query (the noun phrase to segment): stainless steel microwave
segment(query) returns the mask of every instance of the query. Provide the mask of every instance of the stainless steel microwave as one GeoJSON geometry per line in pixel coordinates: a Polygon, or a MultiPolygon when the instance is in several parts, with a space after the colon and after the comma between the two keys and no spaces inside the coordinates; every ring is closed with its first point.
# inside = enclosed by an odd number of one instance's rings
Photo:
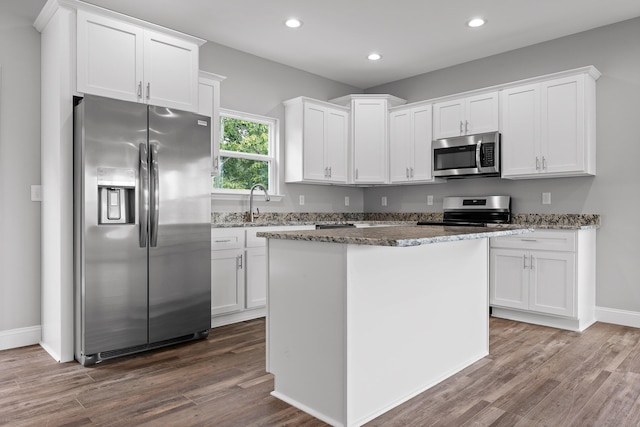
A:
{"type": "Polygon", "coordinates": [[[500,176],[500,136],[499,132],[494,132],[434,140],[432,144],[432,171],[434,177],[465,178],[479,176],[500,176]]]}

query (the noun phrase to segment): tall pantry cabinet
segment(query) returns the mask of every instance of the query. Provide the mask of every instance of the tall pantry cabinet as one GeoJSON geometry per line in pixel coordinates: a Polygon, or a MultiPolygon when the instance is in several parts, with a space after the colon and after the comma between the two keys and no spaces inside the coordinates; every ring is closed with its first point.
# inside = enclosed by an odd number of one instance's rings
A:
{"type": "Polygon", "coordinates": [[[41,156],[48,160],[42,163],[41,175],[43,195],[42,208],[42,253],[41,266],[42,280],[41,345],[56,361],[65,362],[74,360],[73,307],[73,154],[73,98],[88,93],[123,99],[134,96],[137,102],[145,102],[192,111],[198,110],[198,47],[206,41],[76,0],[48,0],[34,23],[34,27],[41,33],[41,156]],[[101,17],[95,21],[109,24],[101,28],[83,26],[96,15],[101,17]],[[176,71],[184,80],[176,83],[167,75],[176,71]],[[152,70],[139,75],[140,61],[152,70]],[[143,50],[131,50],[141,42],[143,50]],[[161,41],[169,42],[162,47],[156,43],[161,41]],[[114,39],[105,36],[112,30],[114,39]],[[145,50],[150,59],[139,54],[145,50]],[[88,46],[85,42],[98,44],[88,46]]]}

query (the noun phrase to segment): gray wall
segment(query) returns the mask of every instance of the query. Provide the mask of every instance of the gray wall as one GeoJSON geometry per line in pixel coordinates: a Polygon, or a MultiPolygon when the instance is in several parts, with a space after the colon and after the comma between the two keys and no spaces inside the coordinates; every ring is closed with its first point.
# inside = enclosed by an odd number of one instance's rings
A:
{"type": "MultiPolygon", "coordinates": [[[[29,9],[32,5],[24,5],[22,0],[3,0],[0,4],[0,65],[1,69],[0,92],[0,332],[15,329],[40,325],[40,203],[30,201],[30,185],[40,183],[40,34],[32,27],[33,19],[29,9]]],[[[40,5],[35,5],[37,11],[40,5]]]]}
{"type": "MultiPolygon", "coordinates": [[[[282,101],[299,96],[306,96],[317,99],[326,100],[353,93],[362,93],[360,89],[254,56],[212,42],[208,42],[200,48],[200,69],[228,77],[221,83],[221,107],[280,119],[280,158],[284,160],[284,111],[282,101]]],[[[363,212],[363,190],[358,188],[296,184],[286,184],[281,180],[280,193],[286,196],[280,202],[274,201],[267,203],[257,200],[260,211],[299,212],[363,212]],[[299,195],[305,195],[305,206],[298,205],[299,195]],[[350,207],[344,207],[344,196],[350,196],[350,207]]],[[[213,199],[212,204],[213,211],[248,211],[248,201],[229,201],[213,199]]]]}
{"type": "Polygon", "coordinates": [[[366,93],[389,93],[406,99],[412,102],[593,64],[604,74],[597,82],[597,176],[572,178],[511,181],[494,178],[456,181],[435,185],[410,187],[374,188],[365,190],[364,212],[441,210],[442,197],[448,195],[506,194],[513,196],[513,212],[554,213],[599,213],[603,223],[597,234],[597,306],[640,312],[640,225],[636,218],[640,210],[640,177],[638,173],[640,152],[640,18],[631,20],[433,72],[369,89],[366,93]],[[552,204],[542,206],[541,192],[551,192],[552,204]],[[425,200],[428,193],[435,196],[435,206],[428,207],[425,200]],[[383,209],[380,205],[381,195],[388,196],[388,206],[383,209]]]}

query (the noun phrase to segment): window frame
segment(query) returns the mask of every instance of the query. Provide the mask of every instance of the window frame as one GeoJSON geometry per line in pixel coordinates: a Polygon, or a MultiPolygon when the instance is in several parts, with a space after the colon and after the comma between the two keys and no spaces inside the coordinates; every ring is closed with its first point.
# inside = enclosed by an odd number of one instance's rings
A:
{"type": "MultiPolygon", "coordinates": [[[[268,155],[264,155],[224,150],[220,147],[218,155],[221,163],[223,157],[228,157],[246,159],[257,161],[264,161],[268,162],[269,195],[277,199],[280,194],[279,189],[279,157],[278,153],[279,149],[279,119],[230,109],[221,108],[219,112],[219,119],[228,118],[255,122],[269,126],[269,136],[268,155]]],[[[222,189],[213,187],[213,181],[214,177],[212,175],[211,186],[212,184],[211,193],[213,198],[234,199],[243,199],[250,196],[250,189],[222,189]]],[[[219,139],[216,143],[219,147],[224,135],[224,126],[220,125],[220,135],[219,139]]]]}

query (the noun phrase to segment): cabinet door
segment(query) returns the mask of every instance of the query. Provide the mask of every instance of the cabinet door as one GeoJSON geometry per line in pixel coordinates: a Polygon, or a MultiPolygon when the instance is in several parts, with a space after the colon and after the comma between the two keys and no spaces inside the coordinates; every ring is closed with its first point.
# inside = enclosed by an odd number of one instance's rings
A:
{"type": "Polygon", "coordinates": [[[216,315],[228,313],[243,309],[244,305],[244,250],[240,249],[234,250],[226,250],[212,251],[211,258],[211,297],[212,303],[211,314],[216,315]]]}
{"type": "Polygon", "coordinates": [[[468,135],[489,132],[495,132],[499,130],[499,105],[498,92],[489,93],[473,96],[466,99],[464,126],[464,133],[468,135]]]}
{"type": "Polygon", "coordinates": [[[198,108],[198,89],[199,49],[197,45],[177,38],[146,30],[144,34],[144,78],[145,82],[144,91],[145,101],[150,104],[196,112],[198,108]]]}
{"type": "Polygon", "coordinates": [[[418,107],[411,110],[411,142],[412,140],[411,151],[412,164],[410,167],[410,176],[413,181],[432,181],[432,152],[431,148],[432,136],[432,109],[430,105],[418,107]]]}
{"type": "Polygon", "coordinates": [[[574,298],[575,288],[575,257],[574,253],[558,252],[548,252],[532,251],[530,257],[530,263],[531,279],[529,299],[529,309],[540,312],[571,317],[575,317],[575,302],[574,298]]]}
{"type": "Polygon", "coordinates": [[[143,30],[133,25],[115,20],[92,14],[83,10],[77,10],[77,92],[136,102],[141,100],[143,74],[143,30]]]}
{"type": "Polygon", "coordinates": [[[455,100],[434,104],[433,117],[433,139],[439,139],[463,135],[464,127],[463,121],[464,115],[464,99],[455,100]]]}
{"type": "Polygon", "coordinates": [[[411,151],[411,110],[394,111],[389,115],[390,137],[389,143],[390,147],[390,182],[395,183],[408,181],[410,177],[411,151]]]}
{"type": "Polygon", "coordinates": [[[547,173],[579,172],[584,170],[585,151],[584,75],[579,75],[541,83],[542,121],[542,172],[547,173]]]}
{"type": "Polygon", "coordinates": [[[246,253],[246,308],[252,308],[266,306],[266,286],[267,278],[266,247],[247,248],[246,253]]]}
{"type": "Polygon", "coordinates": [[[506,89],[501,92],[502,133],[501,137],[502,177],[513,177],[533,175],[538,174],[538,169],[541,165],[541,160],[539,152],[540,146],[540,84],[534,84],[506,89]]]}
{"type": "Polygon", "coordinates": [[[493,305],[527,310],[529,307],[529,271],[528,267],[529,259],[528,252],[516,250],[495,249],[491,249],[490,254],[490,304],[493,305]]]}
{"type": "Polygon", "coordinates": [[[347,183],[347,157],[349,118],[348,112],[337,110],[327,109],[327,126],[325,146],[326,150],[325,157],[326,155],[325,167],[328,168],[328,179],[332,182],[347,183]]]}
{"type": "Polygon", "coordinates": [[[385,183],[387,179],[387,105],[386,100],[370,100],[358,99],[353,101],[353,106],[352,110],[354,127],[353,133],[354,137],[354,151],[355,183],[385,183]]]}
{"type": "Polygon", "coordinates": [[[212,176],[219,176],[219,169],[220,130],[219,107],[219,90],[220,86],[219,81],[206,77],[200,76],[198,88],[198,114],[211,117],[211,142],[212,164],[212,176]]]}
{"type": "Polygon", "coordinates": [[[325,149],[327,114],[327,110],[323,107],[308,103],[304,103],[303,123],[303,176],[304,180],[319,181],[327,180],[328,176],[325,166],[325,149]]]}

